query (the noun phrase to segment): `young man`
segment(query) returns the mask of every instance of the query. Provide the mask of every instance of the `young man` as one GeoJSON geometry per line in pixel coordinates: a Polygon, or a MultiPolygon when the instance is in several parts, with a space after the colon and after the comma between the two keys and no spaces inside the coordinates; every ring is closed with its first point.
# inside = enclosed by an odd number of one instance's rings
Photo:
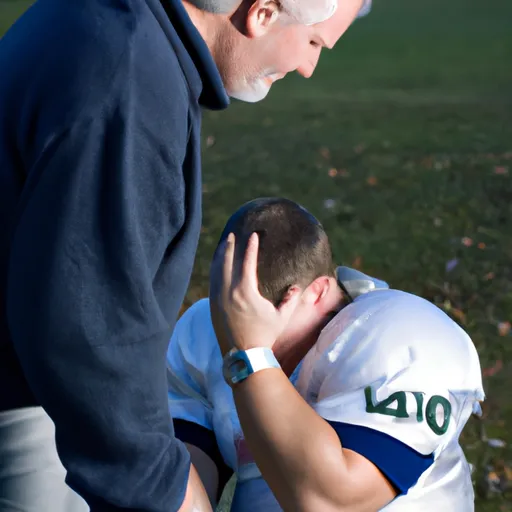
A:
{"type": "MultiPolygon", "coordinates": [[[[232,511],[268,511],[280,509],[247,449],[236,411],[231,391],[222,374],[222,358],[211,320],[208,299],[203,299],[189,308],[177,323],[168,350],[169,405],[173,414],[176,436],[188,445],[194,462],[213,503],[233,470],[237,475],[237,486],[232,511]]],[[[230,231],[243,235],[257,230],[262,236],[258,265],[259,281],[262,294],[276,306],[280,304],[291,285],[303,288],[303,304],[295,312],[292,320],[276,342],[274,351],[283,370],[292,382],[296,382],[301,360],[316,341],[320,332],[344,303],[343,294],[337,283],[328,238],[319,222],[303,208],[289,200],[272,198],[252,201],[241,207],[228,221],[223,237],[230,231]]],[[[385,283],[344,268],[342,280],[346,294],[353,297],[370,289],[388,287],[385,283]]]]}
{"type": "Polygon", "coordinates": [[[230,96],[253,102],[263,98],[274,81],[292,70],[310,77],[323,47],[332,47],[358,15],[364,0],[342,0],[337,10],[335,0],[232,0],[195,0],[37,0],[0,41],[0,343],[0,451],[3,474],[10,484],[0,485],[0,499],[20,509],[41,512],[74,512],[84,506],[82,499],[62,509],[70,492],[55,467],[65,465],[68,485],[82,496],[93,511],[176,512],[184,501],[190,467],[188,451],[175,438],[167,407],[164,353],[188,284],[201,227],[201,173],[200,140],[201,108],[226,109],[230,96]],[[39,489],[50,489],[42,502],[39,489]]]}
{"type": "MultiPolygon", "coordinates": [[[[281,336],[293,327],[309,296],[308,289],[291,283],[278,306],[267,300],[261,290],[258,243],[261,236],[232,230],[219,251],[212,267],[210,306],[215,331],[223,357],[223,374],[232,389],[238,415],[248,446],[260,471],[284,510],[311,512],[349,511],[424,512],[434,510],[446,512],[475,510],[469,467],[457,439],[473,410],[484,397],[478,355],[468,335],[437,307],[418,297],[382,286],[359,286],[361,293],[342,309],[322,332],[318,341],[302,361],[294,386],[279,362],[278,344],[281,336]]],[[[246,510],[253,501],[242,505],[246,510]]]]}

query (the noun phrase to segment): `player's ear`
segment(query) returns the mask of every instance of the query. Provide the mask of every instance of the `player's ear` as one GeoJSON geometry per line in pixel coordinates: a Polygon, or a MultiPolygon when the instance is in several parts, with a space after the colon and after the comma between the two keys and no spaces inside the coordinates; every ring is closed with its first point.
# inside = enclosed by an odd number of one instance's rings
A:
{"type": "Polygon", "coordinates": [[[271,28],[278,19],[280,12],[279,4],[272,0],[256,0],[249,8],[247,12],[245,27],[247,37],[254,38],[264,36],[271,28]]]}
{"type": "Polygon", "coordinates": [[[329,278],[326,276],[321,276],[313,281],[304,291],[302,298],[303,302],[313,305],[317,304],[325,298],[328,293],[329,289],[329,278]]]}
{"type": "Polygon", "coordinates": [[[303,301],[307,302],[326,311],[338,311],[341,307],[343,300],[343,294],[337,283],[335,278],[328,276],[321,276],[313,281],[306,289],[303,294],[303,301]]]}

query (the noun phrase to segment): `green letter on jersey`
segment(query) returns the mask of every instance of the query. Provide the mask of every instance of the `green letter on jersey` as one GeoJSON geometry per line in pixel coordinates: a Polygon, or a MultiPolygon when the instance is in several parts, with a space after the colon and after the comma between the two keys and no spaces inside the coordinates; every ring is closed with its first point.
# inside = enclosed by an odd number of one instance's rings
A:
{"type": "MultiPolygon", "coordinates": [[[[448,429],[451,415],[451,403],[445,398],[438,395],[433,395],[429,400],[425,408],[425,417],[423,411],[424,397],[422,392],[412,392],[417,404],[416,419],[418,423],[423,422],[426,416],[426,421],[430,429],[438,436],[445,434],[448,429]],[[440,426],[437,421],[437,406],[443,407],[443,420],[440,426]]],[[[407,403],[406,392],[402,391],[395,392],[381,402],[374,403],[372,386],[365,387],[366,412],[391,416],[398,418],[409,418],[409,414],[407,411],[407,403]],[[396,408],[388,407],[396,401],[396,408]]]]}
{"type": "Polygon", "coordinates": [[[400,418],[408,418],[409,416],[406,409],[406,397],[405,392],[402,391],[393,393],[386,399],[374,405],[372,395],[372,388],[369,386],[365,388],[366,408],[366,412],[370,413],[374,413],[392,416],[400,418]],[[396,402],[396,408],[391,408],[388,406],[394,402],[396,402]]]}
{"type": "Polygon", "coordinates": [[[433,432],[439,436],[444,434],[448,429],[451,413],[451,404],[447,399],[441,396],[435,395],[429,399],[426,408],[426,417],[427,423],[433,432]],[[440,426],[437,422],[437,405],[441,405],[443,409],[443,422],[440,426]]]}

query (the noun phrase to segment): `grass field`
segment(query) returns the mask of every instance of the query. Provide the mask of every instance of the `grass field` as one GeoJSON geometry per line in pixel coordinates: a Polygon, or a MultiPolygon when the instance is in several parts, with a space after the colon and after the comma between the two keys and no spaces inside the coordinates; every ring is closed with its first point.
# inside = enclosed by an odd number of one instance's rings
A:
{"type": "MultiPolygon", "coordinates": [[[[229,213],[242,202],[261,195],[285,195],[304,204],[320,218],[329,232],[337,260],[388,280],[395,287],[423,295],[449,312],[471,334],[480,353],[488,397],[482,421],[472,420],[462,437],[468,458],[475,465],[479,512],[512,512],[512,496],[509,485],[512,481],[512,402],[509,395],[512,387],[512,180],[512,2],[508,0],[377,0],[372,15],[354,25],[335,50],[325,54],[314,77],[307,81],[295,76],[277,84],[267,100],[259,105],[234,104],[227,112],[206,114],[204,125],[204,228],[187,304],[205,295],[209,261],[218,236],[229,213]]],[[[5,29],[29,2],[0,0],[0,30],[5,29]]]]}

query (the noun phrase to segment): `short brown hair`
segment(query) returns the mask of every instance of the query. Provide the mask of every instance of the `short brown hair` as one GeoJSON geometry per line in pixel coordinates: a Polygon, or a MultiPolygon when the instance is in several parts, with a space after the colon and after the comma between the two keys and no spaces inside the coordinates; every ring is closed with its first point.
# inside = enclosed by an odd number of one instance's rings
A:
{"type": "Polygon", "coordinates": [[[250,235],[254,232],[259,234],[258,279],[260,293],[277,307],[281,302],[289,288],[294,285],[306,288],[317,278],[325,275],[334,276],[334,268],[331,248],[326,234],[320,222],[309,212],[297,203],[285,198],[259,198],[243,205],[230,217],[221,236],[220,243],[233,231],[237,240],[237,258],[242,256],[250,235]]]}

